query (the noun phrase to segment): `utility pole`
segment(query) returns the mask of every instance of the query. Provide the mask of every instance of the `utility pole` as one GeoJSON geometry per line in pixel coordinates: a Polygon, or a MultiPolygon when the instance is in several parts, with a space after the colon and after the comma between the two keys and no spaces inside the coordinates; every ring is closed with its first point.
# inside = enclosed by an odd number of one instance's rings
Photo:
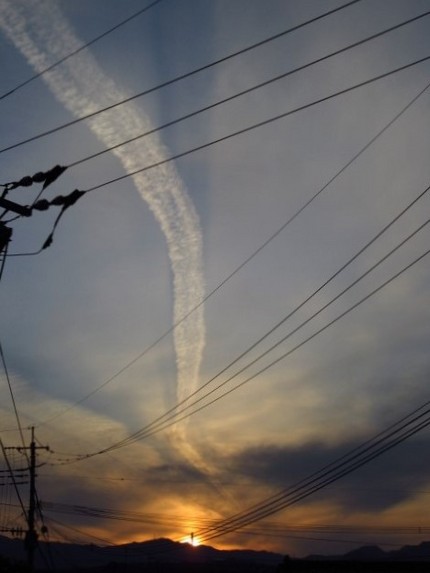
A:
{"type": "Polygon", "coordinates": [[[30,217],[32,212],[30,207],[21,205],[15,202],[8,200],[3,197],[0,197],[0,207],[1,207],[8,211],[11,211],[22,216],[30,217]]]}
{"type": "Polygon", "coordinates": [[[29,504],[27,520],[27,524],[28,528],[25,534],[24,544],[27,555],[27,562],[30,571],[33,571],[34,565],[34,555],[37,545],[38,535],[36,531],[35,524],[36,498],[36,470],[37,450],[42,449],[49,451],[49,446],[36,446],[34,435],[34,427],[31,427],[31,442],[29,447],[17,447],[17,451],[30,450],[29,467],[30,480],[29,499],[29,504]]]}
{"type": "Polygon", "coordinates": [[[36,474],[35,470],[36,466],[36,447],[34,439],[34,427],[31,428],[32,436],[30,447],[30,466],[29,470],[30,474],[29,510],[28,513],[28,529],[25,538],[25,544],[27,552],[27,558],[30,571],[33,571],[34,557],[34,553],[37,543],[37,534],[35,528],[36,487],[35,489],[36,474]]]}
{"type": "MultiPolygon", "coordinates": [[[[14,202],[8,200],[3,197],[0,197],[0,207],[4,208],[6,211],[11,211],[19,215],[27,217],[31,216],[31,210],[28,206],[23,206],[14,202]]],[[[2,222],[0,222],[0,252],[2,252],[7,246],[10,241],[12,233],[12,229],[8,227],[2,222]]]]}
{"type": "MultiPolygon", "coordinates": [[[[11,191],[21,187],[28,187],[36,183],[43,184],[41,193],[67,170],[67,166],[56,165],[46,172],[39,171],[32,176],[25,176],[18,181],[14,181],[0,185],[4,189],[0,197],[0,208],[5,209],[0,216],[1,220],[5,214],[9,212],[15,213],[19,217],[32,217],[33,210],[40,211],[44,211],[53,206],[61,207],[61,210],[54,224],[53,230],[46,240],[41,250],[45,249],[51,245],[53,238],[53,234],[57,225],[65,210],[74,205],[79,198],[86,194],[86,191],[80,191],[77,189],[65,196],[60,195],[49,201],[45,199],[38,199],[30,206],[22,205],[6,198],[7,194],[11,191]]],[[[8,227],[0,220],[0,255],[3,251],[5,261],[7,248],[12,236],[12,229],[8,227]]]]}

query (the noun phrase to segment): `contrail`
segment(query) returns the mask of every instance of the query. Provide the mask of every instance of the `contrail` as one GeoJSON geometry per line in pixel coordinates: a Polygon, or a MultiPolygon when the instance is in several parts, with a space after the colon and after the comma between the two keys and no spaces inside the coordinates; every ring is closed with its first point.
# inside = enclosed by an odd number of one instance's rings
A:
{"type": "MultiPolygon", "coordinates": [[[[202,237],[198,215],[174,167],[169,163],[150,173],[133,176],[134,184],[154,215],[165,236],[173,275],[174,309],[173,323],[178,323],[182,317],[193,311],[189,318],[174,329],[174,340],[177,369],[177,398],[179,402],[196,389],[205,341],[205,327],[202,307],[194,310],[204,297],[204,287],[202,257],[202,237]]],[[[39,0],[36,4],[23,0],[0,0],[0,27],[38,73],[53,61],[83,45],[76,36],[55,1],[39,0]]],[[[123,99],[125,95],[112,80],[103,73],[93,56],[86,50],[43,76],[54,96],[76,117],[86,114],[123,99]]],[[[90,119],[88,123],[91,130],[105,146],[111,146],[127,138],[152,129],[150,120],[141,109],[129,104],[90,119]]],[[[119,158],[126,172],[131,172],[141,167],[144,159],[149,165],[167,158],[166,150],[156,134],[141,140],[139,144],[116,149],[112,152],[119,158]]]]}

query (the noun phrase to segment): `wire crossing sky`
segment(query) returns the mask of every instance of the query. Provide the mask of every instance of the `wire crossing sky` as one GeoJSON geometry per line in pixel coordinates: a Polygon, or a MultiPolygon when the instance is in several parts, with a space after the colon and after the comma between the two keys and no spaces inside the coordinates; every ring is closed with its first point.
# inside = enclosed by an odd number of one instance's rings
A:
{"type": "MultiPolygon", "coordinates": [[[[186,539],[193,530],[218,547],[266,549],[298,555],[329,553],[342,536],[342,551],[370,541],[392,547],[422,542],[417,523],[427,529],[428,430],[425,416],[367,450],[363,446],[405,413],[428,401],[429,284],[428,259],[429,38],[428,5],[422,0],[329,1],[325,3],[275,0],[161,1],[130,20],[151,3],[138,0],[40,3],[1,1],[2,94],[0,119],[1,183],[17,181],[60,165],[69,167],[49,186],[6,186],[7,199],[20,205],[51,206],[22,218],[9,211],[1,220],[13,231],[2,273],[1,349],[8,372],[0,377],[1,439],[5,447],[29,441],[27,427],[35,425],[38,443],[51,446],[37,455],[44,468],[38,480],[38,497],[63,513],[62,524],[51,522],[42,503],[37,528],[46,522],[56,540],[74,536],[118,544],[152,538],[186,539]],[[75,195],[83,196],[60,217],[54,206],[75,195]],[[38,250],[55,227],[55,240],[48,249],[38,250]],[[272,511],[277,512],[275,525],[265,524],[272,511]]],[[[19,502],[11,500],[10,512],[21,512],[19,502]]]]}
{"type": "MultiPolygon", "coordinates": [[[[103,108],[80,117],[72,121],[32,137],[26,140],[0,150],[0,153],[19,147],[26,143],[36,140],[71,126],[79,122],[129,102],[177,82],[199,73],[211,67],[222,63],[230,59],[259,47],[267,42],[271,42],[283,36],[315,22],[340,10],[363,0],[352,0],[345,4],[300,24],[252,45],[242,49],[229,55],[184,74],[181,75],[161,84],[103,108]]],[[[89,43],[73,51],[69,54],[52,65],[40,72],[29,81],[38,77],[74,55],[92,43],[89,43]]],[[[139,11],[137,15],[156,4],[154,1],[151,5],[144,10],[139,11]]],[[[428,14],[427,12],[413,19],[418,19],[428,14]]],[[[129,22],[130,18],[124,22],[129,22]]],[[[24,85],[28,82],[24,82],[24,85]]]]}
{"type": "Polygon", "coordinates": [[[59,65],[63,64],[67,60],[77,54],[81,51],[88,48],[101,39],[105,37],[144,13],[148,10],[163,0],[154,0],[154,1],[117,24],[111,28],[105,31],[69,53],[47,67],[41,70],[5,93],[0,96],[0,100],[10,96],[25,86],[32,82],[59,65]]]}
{"type": "MultiPolygon", "coordinates": [[[[232,278],[238,272],[275,239],[289,224],[324,191],[357,159],[403,115],[429,88],[430,84],[428,84],[421,90],[357,153],[324,185],[294,214],[265,241],[231,273],[214,288],[211,292],[206,295],[201,304],[205,302],[232,278]]],[[[166,337],[176,327],[176,323],[166,332],[119,370],[100,385],[72,405],[42,423],[50,422],[66,413],[89,398],[109,384],[124,372],[138,360],[144,356],[166,337]]],[[[294,312],[299,308],[305,304],[342,271],[346,267],[344,266],[305,300],[294,312]]],[[[406,210],[411,206],[428,191],[426,190],[414,200],[406,210]]],[[[384,230],[375,237],[378,238],[398,217],[396,217],[384,230]]],[[[180,404],[170,409],[167,414],[174,411],[180,404]]],[[[365,249],[363,248],[353,257],[356,258],[365,249]]],[[[189,315],[185,315],[180,321],[186,320],[189,315]]],[[[193,395],[202,389],[201,385],[193,395]]],[[[159,416],[156,421],[158,422],[162,417],[159,416]]],[[[236,358],[233,364],[239,360],[236,358]]],[[[187,400],[192,397],[189,396],[185,399],[187,400]]],[[[267,333],[262,339],[269,335],[267,333]]],[[[375,240],[373,239],[370,244],[375,240]]]]}

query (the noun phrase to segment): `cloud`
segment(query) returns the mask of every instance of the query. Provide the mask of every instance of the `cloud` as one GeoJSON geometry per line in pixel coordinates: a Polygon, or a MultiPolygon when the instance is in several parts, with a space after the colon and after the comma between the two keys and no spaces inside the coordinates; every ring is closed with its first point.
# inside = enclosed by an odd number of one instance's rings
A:
{"type": "MultiPolygon", "coordinates": [[[[380,457],[299,504],[318,504],[323,502],[337,508],[337,513],[348,515],[361,512],[377,514],[414,499],[416,495],[428,482],[430,463],[424,456],[413,454],[427,450],[429,443],[428,438],[419,436],[387,452],[380,457]]],[[[319,442],[311,442],[295,447],[264,444],[243,450],[230,458],[229,462],[230,470],[239,476],[244,476],[268,487],[273,491],[280,490],[293,485],[358,447],[362,443],[355,440],[347,440],[336,445],[319,442]]]]}

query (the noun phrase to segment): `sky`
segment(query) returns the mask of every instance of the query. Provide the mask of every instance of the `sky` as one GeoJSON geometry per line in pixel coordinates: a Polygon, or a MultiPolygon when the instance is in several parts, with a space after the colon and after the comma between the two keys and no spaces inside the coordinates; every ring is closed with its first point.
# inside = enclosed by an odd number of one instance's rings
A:
{"type": "MultiPolygon", "coordinates": [[[[153,129],[152,134],[71,167],[41,194],[46,199],[90,189],[58,222],[52,245],[36,255],[12,256],[40,251],[60,211],[55,207],[7,223],[13,232],[1,280],[1,343],[9,377],[0,373],[0,438],[5,446],[21,446],[18,419],[27,445],[33,425],[38,445],[49,445],[50,453],[40,449],[37,488],[52,539],[105,540],[116,544],[162,537],[183,540],[192,532],[241,512],[314,473],[428,402],[430,313],[428,257],[421,259],[361,304],[357,304],[428,250],[429,165],[429,64],[428,60],[285,117],[285,113],[430,55],[428,16],[166,128],[156,129],[430,10],[425,0],[364,0],[232,58],[207,66],[346,3],[332,0],[163,0],[45,74],[0,100],[1,184],[60,165],[67,166],[153,129]],[[191,397],[210,393],[167,428],[121,443],[191,397]],[[4,149],[146,90],[149,94],[13,149],[4,149]],[[327,305],[423,224],[421,230],[331,305],[327,305]],[[339,271],[422,193],[422,197],[343,270],[339,271]],[[103,509],[92,517],[71,511],[70,505],[103,509]],[[130,177],[122,177],[159,161],[163,164],[130,177]],[[179,81],[169,80],[206,68],[179,81]],[[172,161],[165,160],[195,150],[172,161]]],[[[342,553],[370,541],[386,549],[427,540],[429,493],[428,433],[425,429],[377,459],[305,499],[260,521],[210,541],[215,547],[268,549],[299,556],[311,553],[342,553]]],[[[5,93],[140,10],[150,2],[102,0],[0,0],[1,93],[5,93]]],[[[38,185],[11,190],[8,199],[29,206],[42,189],[38,185]]],[[[2,526],[20,521],[20,509],[4,506],[2,526]]]]}

